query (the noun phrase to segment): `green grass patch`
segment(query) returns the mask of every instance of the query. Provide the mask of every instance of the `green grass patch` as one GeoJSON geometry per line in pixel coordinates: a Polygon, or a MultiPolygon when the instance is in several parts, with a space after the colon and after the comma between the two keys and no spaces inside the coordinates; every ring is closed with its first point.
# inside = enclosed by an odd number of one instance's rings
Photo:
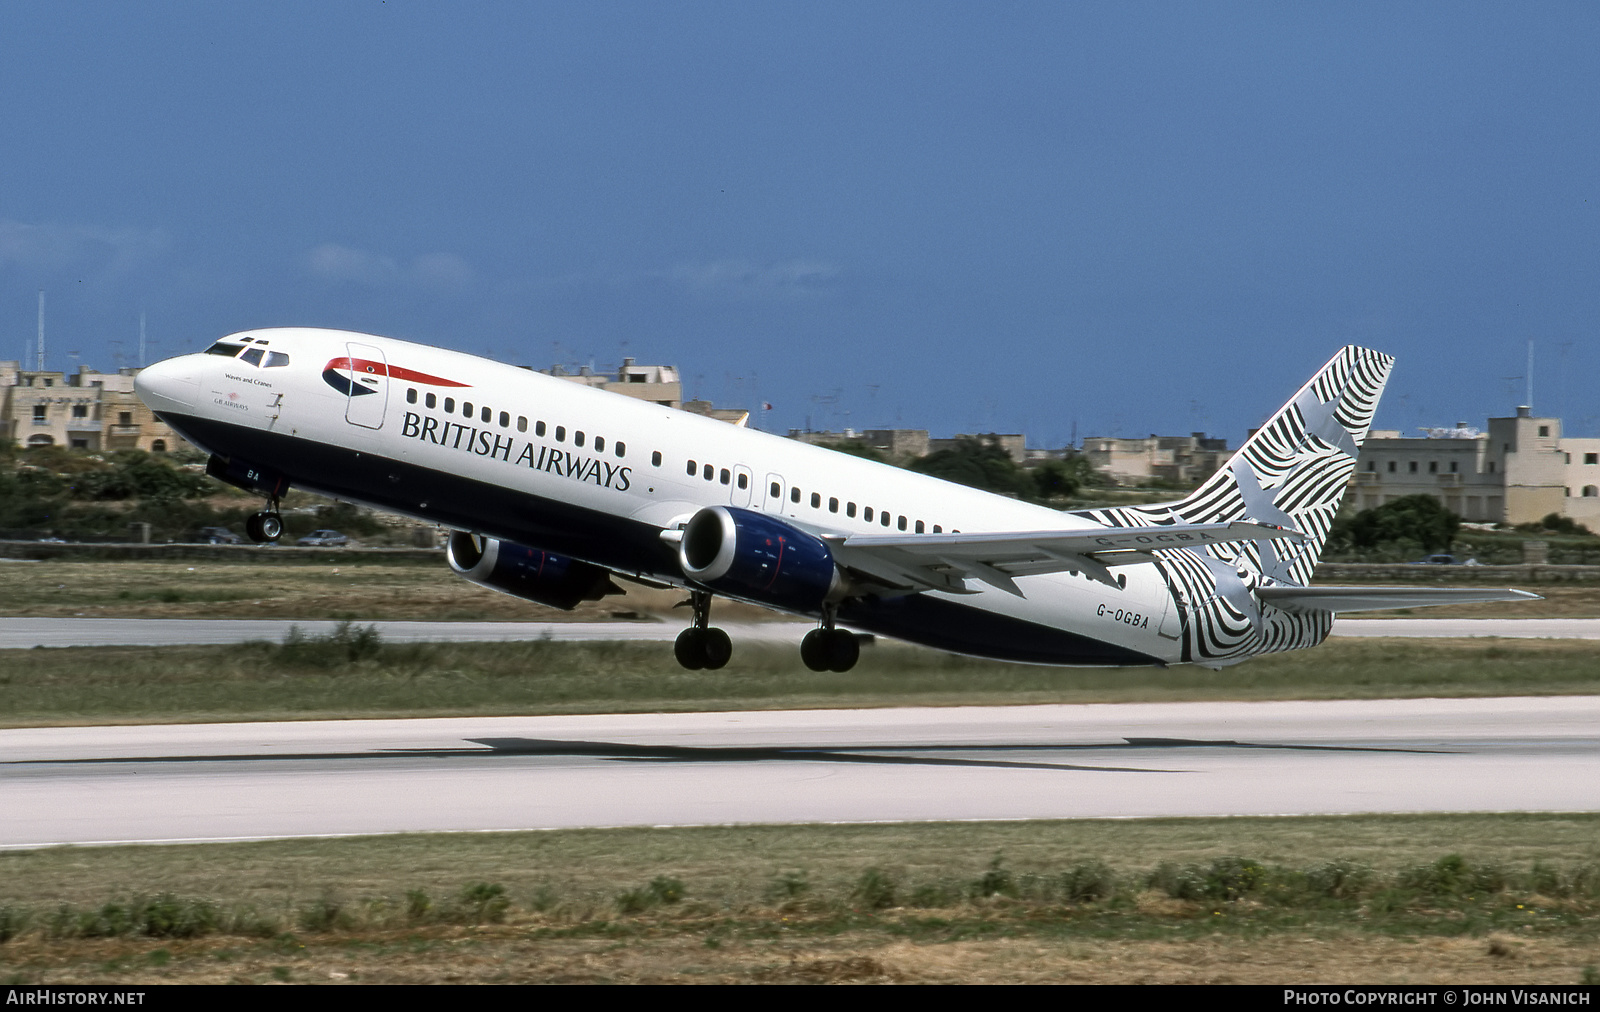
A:
{"type": "Polygon", "coordinates": [[[1313,650],[1267,656],[1215,672],[1193,667],[1108,669],[1049,668],[976,660],[888,642],[866,649],[859,667],[846,674],[811,673],[792,648],[744,644],[721,671],[685,671],[674,662],[669,644],[532,642],[457,644],[383,642],[370,628],[348,624],[330,636],[291,635],[283,642],[218,647],[78,648],[6,651],[0,675],[0,724],[169,722],[466,715],[1092,702],[1584,694],[1600,690],[1600,642],[1532,640],[1333,640],[1313,650]]]}

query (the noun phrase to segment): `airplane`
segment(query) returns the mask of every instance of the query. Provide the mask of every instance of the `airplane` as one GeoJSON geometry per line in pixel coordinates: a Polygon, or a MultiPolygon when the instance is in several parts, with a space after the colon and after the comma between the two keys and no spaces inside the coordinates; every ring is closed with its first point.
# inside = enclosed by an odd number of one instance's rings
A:
{"type": "Polygon", "coordinates": [[[307,327],[244,331],[140,371],[135,390],[157,417],[210,455],[208,474],[266,499],[246,527],[252,541],[276,541],[283,531],[279,500],[290,486],[446,527],[448,566],[474,583],[561,610],[621,592],[612,577],[687,590],[693,615],[673,651],[686,669],[720,669],[733,655],[730,636],[709,622],[714,594],[818,620],[801,644],[801,660],[814,671],[848,671],[860,657],[856,629],[956,653],[1015,662],[1069,666],[1199,665],[1217,668],[1266,653],[1314,647],[1328,637],[1336,612],[1537,598],[1517,590],[1311,586],[1313,572],[1394,360],[1354,345],[1340,350],[1209,479],[1174,503],[1060,511],[450,350],[352,332],[307,327]]]}

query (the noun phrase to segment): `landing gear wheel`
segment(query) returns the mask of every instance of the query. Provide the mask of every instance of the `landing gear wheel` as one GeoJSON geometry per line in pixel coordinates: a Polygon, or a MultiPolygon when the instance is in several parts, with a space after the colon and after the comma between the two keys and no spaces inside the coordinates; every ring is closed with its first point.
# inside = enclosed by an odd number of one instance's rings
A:
{"type": "Polygon", "coordinates": [[[724,630],[708,626],[711,594],[703,591],[692,591],[690,601],[693,611],[692,625],[679,634],[675,642],[674,653],[681,666],[689,670],[715,670],[723,668],[731,659],[732,649],[731,639],[724,630]]]}
{"type": "Polygon", "coordinates": [[[705,634],[702,629],[690,628],[682,631],[676,639],[674,648],[675,658],[682,667],[689,670],[699,670],[707,667],[705,653],[705,634]]]}
{"type": "Polygon", "coordinates": [[[825,671],[844,672],[851,670],[859,659],[860,648],[855,636],[847,630],[820,628],[809,632],[803,639],[801,645],[802,662],[812,671],[821,672],[825,671]]]}
{"type": "Polygon", "coordinates": [[[821,629],[816,629],[806,634],[802,641],[800,650],[802,661],[808,669],[817,672],[828,671],[829,667],[826,644],[828,631],[821,629]]]}
{"type": "Polygon", "coordinates": [[[860,651],[859,644],[854,634],[847,630],[835,629],[830,631],[827,647],[827,655],[829,670],[836,672],[846,672],[852,669],[858,661],[860,651]]]}
{"type": "Polygon", "coordinates": [[[250,516],[246,523],[246,534],[253,542],[260,543],[277,541],[281,537],[283,528],[281,515],[275,512],[263,511],[250,516]]]}
{"type": "Polygon", "coordinates": [[[703,630],[701,642],[704,667],[709,670],[717,670],[723,668],[731,658],[732,650],[731,640],[727,633],[719,628],[712,627],[703,630]]]}
{"type": "Polygon", "coordinates": [[[681,666],[689,670],[717,670],[723,668],[731,658],[732,650],[731,640],[724,630],[716,628],[689,628],[680,633],[675,642],[674,653],[681,666]]]}

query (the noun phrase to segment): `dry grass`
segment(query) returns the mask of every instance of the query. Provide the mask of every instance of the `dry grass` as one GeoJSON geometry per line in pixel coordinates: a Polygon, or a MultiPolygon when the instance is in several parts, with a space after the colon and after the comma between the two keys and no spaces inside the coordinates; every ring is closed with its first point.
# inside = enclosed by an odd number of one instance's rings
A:
{"type": "Polygon", "coordinates": [[[945,874],[978,877],[998,852],[1016,874],[1096,857],[1120,873],[1167,863],[1203,863],[1233,854],[1293,867],[1339,858],[1390,872],[1458,852],[1470,859],[1508,864],[1600,862],[1600,813],[1567,815],[1530,814],[1041,821],[1030,822],[606,829],[513,833],[413,834],[344,839],[0,851],[0,904],[58,902],[89,906],[116,894],[176,892],[228,903],[277,904],[289,898],[306,901],[333,887],[348,896],[399,896],[413,888],[444,896],[473,881],[497,881],[519,905],[543,887],[553,887],[571,904],[606,908],[618,892],[668,872],[684,880],[691,896],[732,905],[762,898],[776,875],[802,868],[815,891],[847,892],[865,867],[884,867],[907,879],[945,874]]]}
{"type": "Polygon", "coordinates": [[[617,830],[427,836],[167,847],[79,848],[0,854],[0,905],[88,907],[118,897],[177,889],[222,904],[248,904],[291,925],[289,932],[193,938],[54,938],[28,931],[0,945],[0,979],[23,983],[247,982],[986,983],[1579,983],[1600,961],[1594,920],[1547,898],[1528,898],[1540,911],[1516,909],[1519,898],[1426,902],[1397,918],[1355,905],[1282,911],[1260,903],[1200,904],[1146,894],[1137,903],[1075,909],[1013,901],[961,899],[948,908],[850,910],[845,898],[864,867],[882,867],[903,880],[977,880],[999,853],[1018,875],[1101,857],[1127,877],[1163,862],[1206,862],[1231,853],[1296,867],[1334,858],[1362,862],[1385,876],[1437,858],[1447,846],[1484,865],[1575,864],[1600,858],[1600,815],[1523,815],[1171,820],[617,830]],[[503,923],[393,922],[392,912],[411,889],[447,898],[472,881],[502,882],[513,905],[503,923]],[[618,893],[664,875],[683,883],[682,902],[633,914],[619,913],[618,893]],[[352,925],[316,931],[283,911],[330,898],[358,915],[352,925]],[[803,870],[810,889],[796,900],[774,899],[773,882],[803,870]],[[387,901],[390,919],[370,917],[387,901]]]}
{"type": "Polygon", "coordinates": [[[162,944],[116,939],[80,943],[68,951],[34,943],[0,955],[0,974],[19,984],[190,984],[307,983],[334,984],[540,983],[685,984],[773,983],[778,984],[1002,983],[1131,984],[1577,984],[1600,962],[1600,949],[1591,943],[1547,938],[1517,939],[1507,956],[1492,955],[1483,938],[1418,938],[1402,942],[1350,932],[1167,940],[1060,939],[1031,937],[928,942],[897,939],[878,932],[842,932],[832,937],[722,941],[712,948],[703,934],[676,934],[627,940],[530,938],[515,926],[428,932],[406,931],[353,939],[299,940],[274,945],[241,943],[236,939],[206,939],[162,944]]]}

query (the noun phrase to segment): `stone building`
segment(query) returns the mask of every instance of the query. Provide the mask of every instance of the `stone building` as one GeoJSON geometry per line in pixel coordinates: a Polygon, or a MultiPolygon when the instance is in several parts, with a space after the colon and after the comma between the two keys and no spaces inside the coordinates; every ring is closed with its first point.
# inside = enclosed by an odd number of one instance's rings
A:
{"type": "Polygon", "coordinates": [[[961,434],[948,438],[930,438],[927,430],[913,429],[880,429],[856,430],[848,428],[842,431],[789,430],[788,438],[818,446],[844,442],[859,442],[878,451],[890,462],[902,464],[940,450],[953,449],[961,439],[994,440],[1019,466],[1029,462],[1025,435],[992,433],[974,435],[961,434]]]}
{"type": "Polygon", "coordinates": [[[1123,483],[1134,484],[1152,479],[1159,479],[1183,486],[1196,484],[1213,474],[1228,459],[1227,439],[1208,437],[1201,431],[1184,437],[1151,435],[1147,438],[1090,437],[1083,439],[1081,452],[1095,469],[1123,483]]]}
{"type": "Polygon", "coordinates": [[[638,365],[632,357],[624,359],[616,374],[597,373],[585,366],[575,374],[568,373],[559,365],[543,372],[549,375],[616,393],[627,395],[673,408],[683,408],[681,379],[677,367],[656,365],[638,365]]]}
{"type": "Polygon", "coordinates": [[[96,451],[138,449],[161,454],[187,445],[173,430],[155,418],[134,391],[134,378],[140,370],[126,367],[115,373],[100,373],[85,365],[75,373],[23,370],[16,361],[0,362],[0,436],[21,447],[56,445],[96,451]]]}
{"type": "Polygon", "coordinates": [[[1429,494],[1467,521],[1517,524],[1537,521],[1553,513],[1600,530],[1600,439],[1564,438],[1560,418],[1534,417],[1528,407],[1519,407],[1515,416],[1489,419],[1486,432],[1460,424],[1452,428],[1428,430],[1423,437],[1403,437],[1395,430],[1372,430],[1361,452],[1349,502],[1358,509],[1369,509],[1405,495],[1429,494]]]}

